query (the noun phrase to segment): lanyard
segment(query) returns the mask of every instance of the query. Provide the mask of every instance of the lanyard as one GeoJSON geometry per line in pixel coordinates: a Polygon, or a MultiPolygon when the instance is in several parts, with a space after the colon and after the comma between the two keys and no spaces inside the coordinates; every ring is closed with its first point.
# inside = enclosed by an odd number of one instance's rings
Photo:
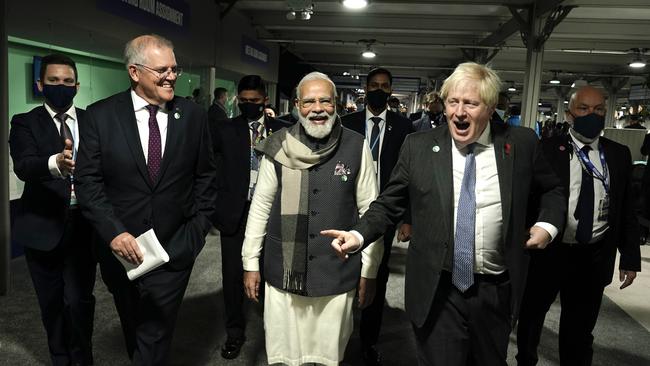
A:
{"type": "MultiPolygon", "coordinates": [[[[374,141],[370,141],[370,150],[372,151],[375,146],[379,143],[381,136],[382,136],[387,122],[384,120],[385,123],[384,124],[380,129],[379,133],[376,137],[374,141]]],[[[364,125],[364,134],[366,137],[366,138],[370,137],[367,135],[367,120],[366,123],[364,125]]]]}
{"type": "Polygon", "coordinates": [[[602,145],[599,143],[598,147],[599,151],[599,156],[601,163],[603,171],[601,174],[594,165],[589,159],[587,155],[572,141],[570,141],[577,156],[579,157],[582,168],[589,173],[594,177],[602,182],[606,193],[609,193],[609,180],[608,169],[606,163],[602,145]]]}

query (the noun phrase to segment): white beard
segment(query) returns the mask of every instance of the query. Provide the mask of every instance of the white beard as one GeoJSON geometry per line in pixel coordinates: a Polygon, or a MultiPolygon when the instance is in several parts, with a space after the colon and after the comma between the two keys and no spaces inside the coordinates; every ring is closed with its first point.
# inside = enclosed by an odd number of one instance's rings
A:
{"type": "Polygon", "coordinates": [[[298,119],[301,124],[304,128],[307,134],[312,137],[318,139],[322,139],[330,134],[337,115],[335,112],[331,115],[329,115],[325,112],[320,113],[316,113],[311,112],[306,118],[300,114],[298,119]],[[315,124],[309,119],[310,117],[321,116],[322,115],[327,115],[328,119],[324,124],[315,124]]]}

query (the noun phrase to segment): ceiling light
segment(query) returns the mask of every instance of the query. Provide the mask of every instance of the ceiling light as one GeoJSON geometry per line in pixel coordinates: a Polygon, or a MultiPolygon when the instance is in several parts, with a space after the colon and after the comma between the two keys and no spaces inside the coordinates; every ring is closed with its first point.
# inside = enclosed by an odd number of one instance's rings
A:
{"type": "Polygon", "coordinates": [[[551,84],[552,84],[556,85],[561,83],[561,82],[558,77],[558,73],[556,72],[555,71],[553,78],[548,82],[551,84]]]}
{"type": "Polygon", "coordinates": [[[513,92],[517,91],[516,87],[515,87],[514,83],[507,89],[509,92],[513,92]]]}
{"type": "Polygon", "coordinates": [[[574,81],[571,86],[573,88],[578,88],[589,85],[587,81],[583,79],[578,79],[574,81]]]}
{"type": "Polygon", "coordinates": [[[564,104],[568,104],[569,102],[566,100],[564,100],[564,104]]]}
{"type": "Polygon", "coordinates": [[[295,20],[296,18],[296,12],[294,11],[289,11],[286,15],[286,19],[289,20],[295,20]]]}
{"type": "Polygon", "coordinates": [[[350,72],[346,71],[344,71],[342,75],[345,76],[350,76],[350,72]]]}
{"type": "Polygon", "coordinates": [[[642,68],[646,66],[646,63],[640,58],[636,58],[629,63],[629,67],[634,68],[642,68]]]}
{"type": "Polygon", "coordinates": [[[342,2],[344,6],[345,7],[351,9],[360,9],[364,8],[368,5],[368,1],[366,0],[343,0],[342,2]]]}
{"type": "Polygon", "coordinates": [[[376,57],[376,53],[373,50],[370,44],[369,43],[365,51],[362,52],[362,57],[367,58],[372,58],[376,57]]]}
{"type": "Polygon", "coordinates": [[[306,10],[301,12],[300,13],[300,19],[303,20],[307,20],[311,19],[311,12],[306,10]]]}

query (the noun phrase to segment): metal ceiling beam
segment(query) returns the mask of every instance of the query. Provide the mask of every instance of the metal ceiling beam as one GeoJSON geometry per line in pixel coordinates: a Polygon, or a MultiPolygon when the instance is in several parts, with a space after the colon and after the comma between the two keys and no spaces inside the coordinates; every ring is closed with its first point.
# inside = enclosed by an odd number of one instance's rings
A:
{"type": "MultiPolygon", "coordinates": [[[[502,25],[491,34],[479,42],[478,45],[489,46],[493,46],[502,44],[509,38],[516,33],[520,31],[520,21],[514,16],[510,20],[502,25]]],[[[541,16],[554,9],[565,0],[546,0],[544,1],[538,1],[537,4],[536,13],[541,16]]],[[[519,12],[522,19],[528,19],[528,6],[519,12]]],[[[529,2],[529,6],[534,4],[529,2]]]]}

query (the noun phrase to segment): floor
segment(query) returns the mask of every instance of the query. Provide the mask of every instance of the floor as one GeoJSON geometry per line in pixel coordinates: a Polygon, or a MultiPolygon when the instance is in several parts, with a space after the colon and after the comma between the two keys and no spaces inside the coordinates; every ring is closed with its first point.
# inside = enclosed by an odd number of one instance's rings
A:
{"type": "MultiPolygon", "coordinates": [[[[219,240],[217,235],[209,235],[206,247],[197,260],[179,317],[173,345],[171,365],[266,365],[261,307],[251,304],[247,308],[248,318],[247,341],[239,358],[228,362],[220,357],[219,348],[224,339],[219,240]]],[[[630,288],[622,291],[614,284],[607,288],[600,317],[595,330],[595,345],[594,366],[650,366],[650,245],[644,245],[642,249],[644,271],[630,288]]],[[[0,365],[48,365],[48,357],[46,341],[33,288],[23,258],[17,258],[12,263],[11,291],[8,296],[0,297],[0,365]]],[[[415,365],[415,348],[410,327],[405,317],[403,299],[404,268],[407,246],[402,244],[394,246],[391,262],[391,276],[389,281],[383,328],[378,347],[384,355],[384,364],[392,366],[415,365]]],[[[128,365],[118,320],[111,298],[99,279],[96,285],[97,306],[95,319],[94,348],[96,365],[128,365]]],[[[547,316],[540,352],[540,366],[558,365],[557,352],[558,307],[556,302],[547,316]]],[[[343,365],[361,365],[358,336],[356,331],[350,340],[343,365]]],[[[508,363],[514,366],[514,337],[511,337],[508,363]]]]}

